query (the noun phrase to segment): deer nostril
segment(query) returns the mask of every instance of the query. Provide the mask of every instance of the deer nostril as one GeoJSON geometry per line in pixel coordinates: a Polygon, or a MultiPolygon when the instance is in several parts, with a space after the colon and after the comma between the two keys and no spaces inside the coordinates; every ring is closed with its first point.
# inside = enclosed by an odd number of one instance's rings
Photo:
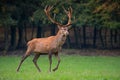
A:
{"type": "Polygon", "coordinates": [[[62,36],[65,37],[65,34],[62,36]]]}

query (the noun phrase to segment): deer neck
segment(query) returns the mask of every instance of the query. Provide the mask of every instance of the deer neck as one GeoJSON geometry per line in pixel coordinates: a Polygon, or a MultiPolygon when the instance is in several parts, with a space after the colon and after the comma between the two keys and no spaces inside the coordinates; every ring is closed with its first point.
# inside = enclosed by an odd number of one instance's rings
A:
{"type": "Polygon", "coordinates": [[[59,30],[56,36],[56,42],[58,46],[62,46],[65,42],[67,36],[64,36],[59,30]]]}

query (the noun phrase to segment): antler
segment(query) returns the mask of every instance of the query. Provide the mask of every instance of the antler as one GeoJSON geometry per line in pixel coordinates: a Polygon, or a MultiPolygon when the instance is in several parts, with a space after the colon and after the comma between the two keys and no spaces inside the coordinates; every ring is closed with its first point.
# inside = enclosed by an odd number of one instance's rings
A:
{"type": "Polygon", "coordinates": [[[67,27],[71,25],[72,24],[71,20],[72,14],[73,9],[72,11],[71,5],[68,9],[67,11],[63,6],[63,8],[68,17],[68,22],[65,26],[67,27]]]}
{"type": "Polygon", "coordinates": [[[59,23],[53,19],[51,18],[50,13],[50,12],[53,7],[54,6],[46,6],[44,10],[49,19],[50,20],[52,20],[50,21],[60,26],[57,27],[64,26],[62,27],[66,27],[70,28],[71,23],[72,24],[71,20],[72,14],[72,10],[71,5],[68,9],[67,11],[63,6],[63,8],[65,12],[68,17],[68,23],[65,25],[61,25],[63,24],[59,23]],[[69,26],[70,27],[68,27],[68,26],[69,26]]]}
{"type": "Polygon", "coordinates": [[[50,21],[60,26],[63,24],[58,23],[58,22],[51,18],[50,13],[50,12],[53,7],[54,6],[46,6],[44,10],[50,21]]]}

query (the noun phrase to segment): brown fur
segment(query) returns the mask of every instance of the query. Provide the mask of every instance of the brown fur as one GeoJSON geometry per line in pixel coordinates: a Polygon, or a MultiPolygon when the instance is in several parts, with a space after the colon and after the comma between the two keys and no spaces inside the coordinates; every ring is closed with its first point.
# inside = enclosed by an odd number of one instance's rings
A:
{"type": "MultiPolygon", "coordinates": [[[[65,37],[64,34],[60,33],[60,31],[59,31],[56,36],[52,36],[45,38],[37,38],[33,39],[27,43],[28,48],[27,49],[28,52],[40,53],[38,54],[43,53],[49,53],[49,51],[52,51],[52,53],[60,52],[58,51],[62,49],[61,48],[64,43],[66,39],[66,35],[65,37]]],[[[26,55],[29,55],[31,53],[26,53],[26,55]]]]}

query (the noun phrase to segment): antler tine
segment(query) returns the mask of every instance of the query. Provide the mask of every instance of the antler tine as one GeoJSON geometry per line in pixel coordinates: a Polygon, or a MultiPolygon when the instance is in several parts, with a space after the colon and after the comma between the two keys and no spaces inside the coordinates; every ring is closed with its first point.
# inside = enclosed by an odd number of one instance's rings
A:
{"type": "Polygon", "coordinates": [[[58,22],[51,18],[50,13],[50,12],[53,7],[54,6],[45,6],[45,9],[44,10],[46,14],[47,15],[49,20],[54,23],[58,25],[63,25],[59,23],[58,22]]]}
{"type": "Polygon", "coordinates": [[[48,8],[48,5],[46,5],[44,10],[48,8]]]}
{"type": "Polygon", "coordinates": [[[54,6],[48,6],[48,11],[50,11],[53,7],[54,6]]]}
{"type": "Polygon", "coordinates": [[[64,7],[63,5],[62,7],[67,15],[69,11],[72,15],[72,7],[70,6],[67,11],[64,7]]]}
{"type": "MultiPolygon", "coordinates": [[[[64,26],[66,27],[70,26],[72,23],[71,23],[72,11],[72,7],[70,6],[67,11],[63,6],[62,6],[64,10],[68,17],[68,23],[64,26]]],[[[71,27],[69,27],[69,28],[70,28],[71,27]]]]}
{"type": "MultiPolygon", "coordinates": [[[[54,23],[60,26],[62,26],[62,25],[63,24],[59,23],[53,19],[51,18],[50,13],[50,12],[53,7],[54,6],[48,6],[46,5],[44,10],[46,14],[47,15],[49,20],[54,23]]],[[[65,25],[64,26],[67,27],[71,25],[72,23],[71,24],[72,11],[72,7],[71,6],[66,10],[63,5],[62,8],[63,8],[65,12],[68,17],[68,23],[65,25]]]]}
{"type": "Polygon", "coordinates": [[[50,6],[46,5],[44,10],[46,14],[47,13],[50,12],[50,11],[53,7],[54,6],[50,6]]]}
{"type": "Polygon", "coordinates": [[[47,12],[48,6],[46,5],[44,9],[44,11],[47,15],[47,12]]]}
{"type": "Polygon", "coordinates": [[[72,11],[73,11],[72,7],[70,5],[70,10],[72,16],[72,11]]]}
{"type": "Polygon", "coordinates": [[[72,11],[72,7],[71,6],[69,7],[70,11],[72,11]]]}
{"type": "Polygon", "coordinates": [[[72,7],[71,6],[68,8],[68,12],[69,11],[71,16],[70,17],[72,16],[72,7]]]}
{"type": "Polygon", "coordinates": [[[67,15],[68,12],[63,5],[62,7],[67,15]]]}

